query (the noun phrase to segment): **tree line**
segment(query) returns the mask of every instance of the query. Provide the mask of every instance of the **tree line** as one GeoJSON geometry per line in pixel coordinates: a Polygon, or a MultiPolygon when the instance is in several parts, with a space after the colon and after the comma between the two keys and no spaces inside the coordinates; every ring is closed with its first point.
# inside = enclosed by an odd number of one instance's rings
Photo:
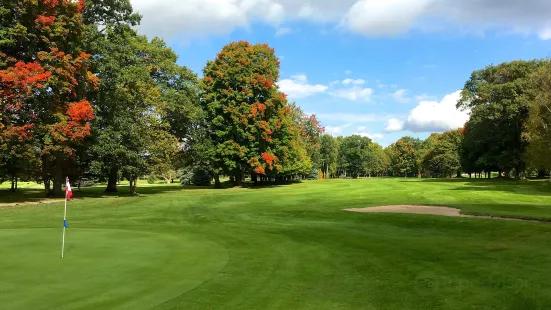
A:
{"type": "Polygon", "coordinates": [[[204,68],[201,79],[188,68],[178,64],[178,56],[159,38],[149,39],[134,30],[142,17],[133,11],[129,0],[31,0],[5,2],[0,12],[0,181],[10,181],[12,190],[16,191],[18,180],[40,182],[48,195],[61,195],[65,176],[75,181],[89,179],[107,182],[106,192],[116,192],[120,179],[129,180],[131,193],[135,193],[138,178],[145,176],[162,179],[169,183],[178,178],[185,184],[207,185],[212,181],[220,188],[220,176],[227,176],[237,186],[247,178],[256,183],[285,182],[299,178],[315,178],[396,176],[405,177],[448,177],[496,172],[501,176],[523,178],[536,171],[543,176],[551,167],[551,159],[547,154],[551,147],[551,110],[550,106],[551,66],[549,60],[517,61],[488,67],[474,72],[465,85],[458,108],[471,110],[470,119],[463,128],[431,136],[425,140],[405,137],[385,148],[366,137],[357,136],[339,137],[324,134],[324,129],[315,115],[307,115],[277,87],[280,64],[273,49],[266,44],[252,44],[243,41],[229,43],[204,68]]]}

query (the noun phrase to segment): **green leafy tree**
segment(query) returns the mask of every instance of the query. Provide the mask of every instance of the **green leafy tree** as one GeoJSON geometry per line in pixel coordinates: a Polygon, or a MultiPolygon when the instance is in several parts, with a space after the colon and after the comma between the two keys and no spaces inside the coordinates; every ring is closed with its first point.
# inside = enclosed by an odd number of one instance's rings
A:
{"type": "Polygon", "coordinates": [[[466,141],[465,148],[465,153],[473,154],[462,160],[469,162],[467,166],[472,167],[483,168],[488,172],[494,170],[504,171],[507,175],[514,169],[516,177],[520,178],[526,167],[524,156],[528,145],[527,140],[521,135],[525,130],[530,101],[527,95],[531,83],[529,77],[534,72],[542,65],[542,61],[515,61],[494,66],[489,66],[484,69],[473,72],[470,79],[466,82],[461,99],[458,103],[458,108],[466,108],[471,109],[471,115],[467,128],[469,137],[466,141]]]}
{"type": "Polygon", "coordinates": [[[347,175],[353,178],[357,178],[362,175],[365,171],[365,164],[370,153],[371,140],[366,137],[362,137],[358,135],[354,135],[347,137],[343,138],[342,143],[340,147],[339,153],[341,154],[342,162],[344,168],[347,175]]]}
{"type": "Polygon", "coordinates": [[[533,74],[530,79],[532,87],[531,94],[533,99],[529,105],[529,116],[526,125],[524,136],[529,142],[527,150],[527,159],[532,166],[549,170],[551,169],[551,91],[551,62],[548,62],[533,74]]]}
{"type": "Polygon", "coordinates": [[[366,172],[370,178],[372,175],[379,176],[384,175],[387,171],[390,164],[390,160],[387,154],[381,146],[376,143],[371,143],[369,147],[370,148],[367,156],[365,160],[365,166],[366,172]]]}
{"type": "Polygon", "coordinates": [[[429,137],[425,144],[426,151],[423,157],[422,164],[427,177],[444,177],[461,176],[461,165],[460,158],[463,135],[462,129],[450,131],[441,134],[434,134],[429,137]]]}
{"type": "Polygon", "coordinates": [[[410,137],[403,137],[389,147],[389,151],[391,155],[391,169],[395,177],[396,176],[412,177],[420,174],[420,155],[422,148],[422,141],[418,139],[410,137]]]}
{"type": "Polygon", "coordinates": [[[196,86],[196,78],[189,69],[176,65],[177,55],[158,38],[148,41],[146,37],[138,35],[129,25],[108,25],[101,33],[91,34],[91,45],[95,55],[94,67],[102,81],[99,92],[93,99],[97,117],[94,123],[94,140],[91,150],[93,155],[92,172],[101,178],[108,177],[107,192],[117,192],[117,180],[122,176],[130,181],[131,193],[135,193],[137,178],[153,170],[165,175],[167,180],[175,170],[174,162],[164,162],[164,160],[175,160],[179,142],[184,140],[189,133],[191,120],[198,109],[198,90],[196,86]]]}
{"type": "Polygon", "coordinates": [[[328,179],[331,175],[335,175],[337,173],[338,165],[339,150],[336,138],[329,134],[325,134],[321,136],[320,143],[320,159],[322,164],[321,167],[324,174],[324,178],[328,179]]]}
{"type": "Polygon", "coordinates": [[[291,110],[284,94],[280,93],[276,85],[279,75],[279,62],[272,49],[266,44],[251,45],[247,42],[241,41],[231,43],[225,46],[214,61],[209,61],[203,71],[204,77],[201,84],[203,90],[201,103],[205,116],[208,134],[212,148],[209,155],[216,175],[222,174],[231,175],[236,185],[240,185],[247,173],[258,176],[271,178],[284,173],[284,159],[288,158],[291,150],[292,132],[289,121],[291,110]]]}

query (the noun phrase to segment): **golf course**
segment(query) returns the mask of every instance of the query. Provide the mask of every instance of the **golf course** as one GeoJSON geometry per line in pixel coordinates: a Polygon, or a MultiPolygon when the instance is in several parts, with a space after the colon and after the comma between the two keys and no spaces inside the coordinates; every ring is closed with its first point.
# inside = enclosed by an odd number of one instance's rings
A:
{"type": "Polygon", "coordinates": [[[551,186],[548,181],[524,181],[469,179],[367,179],[310,181],[280,186],[223,189],[194,188],[177,185],[156,185],[139,188],[139,196],[129,196],[127,187],[121,186],[119,194],[105,194],[102,187],[75,189],[68,207],[65,259],[60,259],[63,201],[42,204],[41,189],[21,189],[18,195],[2,191],[0,197],[0,267],[0,303],[3,309],[361,309],[549,309],[551,305],[551,284],[548,280],[551,267],[551,186]],[[353,213],[342,209],[408,204],[458,208],[462,214],[487,216],[482,218],[392,213],[353,213]]]}

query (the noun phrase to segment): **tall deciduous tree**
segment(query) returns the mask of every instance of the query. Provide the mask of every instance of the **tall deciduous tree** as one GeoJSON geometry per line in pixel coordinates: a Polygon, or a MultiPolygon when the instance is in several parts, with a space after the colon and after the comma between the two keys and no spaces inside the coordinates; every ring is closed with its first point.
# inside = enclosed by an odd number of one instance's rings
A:
{"type": "Polygon", "coordinates": [[[526,128],[524,136],[529,142],[527,153],[527,158],[531,165],[535,167],[551,170],[551,78],[551,62],[548,62],[533,74],[530,79],[532,87],[531,94],[532,99],[529,105],[529,116],[526,124],[526,128]]]}
{"type": "Polygon", "coordinates": [[[324,174],[324,178],[328,179],[332,174],[336,174],[338,166],[338,162],[339,152],[338,145],[336,140],[333,136],[328,134],[324,134],[320,140],[320,157],[322,165],[322,170],[324,174]]]}
{"type": "Polygon", "coordinates": [[[209,61],[205,67],[202,83],[203,93],[201,103],[206,116],[207,129],[212,145],[211,153],[213,168],[217,174],[224,173],[233,177],[236,185],[241,184],[245,174],[249,173],[262,176],[275,175],[283,172],[282,160],[281,156],[285,155],[291,141],[291,134],[286,134],[287,124],[285,120],[289,118],[291,111],[284,94],[280,93],[276,85],[279,75],[279,62],[272,49],[266,44],[251,45],[247,42],[242,41],[231,43],[225,46],[214,61],[209,61]]]}
{"type": "Polygon", "coordinates": [[[389,151],[391,155],[391,165],[393,174],[397,176],[412,177],[420,174],[420,154],[422,147],[422,142],[418,139],[410,137],[403,137],[389,147],[389,151]]]}
{"type": "Polygon", "coordinates": [[[75,2],[68,0],[22,0],[3,3],[0,13],[0,61],[2,100],[7,108],[1,112],[3,125],[10,134],[1,138],[4,142],[10,137],[22,138],[17,133],[23,134],[25,143],[32,143],[41,153],[43,165],[43,181],[48,191],[52,175],[54,179],[54,194],[60,194],[67,161],[74,157],[75,147],[86,137],[90,135],[90,122],[94,117],[93,111],[85,96],[88,91],[95,88],[98,81],[96,77],[88,71],[88,61],[90,54],[85,53],[82,48],[84,25],[82,18],[84,1],[75,2]]]}
{"type": "Polygon", "coordinates": [[[342,163],[347,175],[354,178],[358,178],[359,176],[363,175],[366,170],[366,163],[371,152],[370,146],[372,142],[368,137],[364,137],[357,135],[346,137],[342,140],[340,147],[339,153],[342,159],[342,163]]]}
{"type": "Polygon", "coordinates": [[[425,176],[432,177],[449,177],[456,176],[460,177],[461,173],[461,167],[460,158],[463,135],[463,129],[459,129],[446,132],[443,134],[433,134],[425,142],[426,151],[422,159],[422,163],[425,176]]]}
{"type": "Polygon", "coordinates": [[[153,167],[167,173],[166,166],[161,167],[162,158],[172,157],[177,151],[178,143],[184,139],[188,133],[187,125],[189,120],[198,108],[197,99],[196,77],[186,68],[176,65],[177,55],[161,40],[156,38],[149,42],[146,37],[137,35],[130,27],[107,26],[102,37],[96,37],[94,49],[97,60],[94,64],[102,81],[99,94],[92,100],[97,109],[97,119],[94,124],[95,133],[92,151],[94,155],[93,172],[100,176],[107,176],[108,184],[106,191],[117,192],[117,180],[120,174],[131,182],[131,193],[135,193],[135,185],[138,177],[148,172],[153,167]]]}
{"type": "Polygon", "coordinates": [[[521,177],[526,167],[524,156],[528,144],[522,134],[525,129],[526,121],[528,117],[529,99],[526,95],[530,87],[529,77],[543,62],[535,60],[533,61],[515,61],[494,66],[489,66],[484,69],[473,72],[470,79],[466,82],[461,99],[458,103],[458,108],[467,108],[472,110],[470,119],[467,128],[469,137],[466,141],[466,147],[475,147],[471,150],[466,149],[467,153],[476,154],[476,156],[470,156],[471,166],[483,166],[487,172],[496,169],[505,171],[507,175],[514,169],[517,178],[521,177]]]}

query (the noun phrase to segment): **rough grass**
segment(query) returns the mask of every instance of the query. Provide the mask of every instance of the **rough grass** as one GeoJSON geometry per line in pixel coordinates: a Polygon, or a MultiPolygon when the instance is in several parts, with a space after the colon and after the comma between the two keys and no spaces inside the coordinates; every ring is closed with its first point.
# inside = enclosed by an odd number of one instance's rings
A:
{"type": "MultiPolygon", "coordinates": [[[[67,258],[62,261],[59,257],[63,203],[0,208],[0,270],[0,304],[7,309],[93,308],[230,309],[551,309],[551,284],[548,279],[551,268],[551,224],[404,214],[365,214],[345,212],[341,209],[384,205],[413,204],[457,207],[466,213],[544,219],[551,219],[551,187],[547,182],[466,180],[365,179],[316,181],[284,186],[253,189],[183,189],[177,185],[140,188],[140,197],[114,196],[102,198],[101,188],[85,189],[74,196],[86,198],[70,202],[67,258]]],[[[18,200],[5,192],[0,192],[0,202],[18,200]]]]}

